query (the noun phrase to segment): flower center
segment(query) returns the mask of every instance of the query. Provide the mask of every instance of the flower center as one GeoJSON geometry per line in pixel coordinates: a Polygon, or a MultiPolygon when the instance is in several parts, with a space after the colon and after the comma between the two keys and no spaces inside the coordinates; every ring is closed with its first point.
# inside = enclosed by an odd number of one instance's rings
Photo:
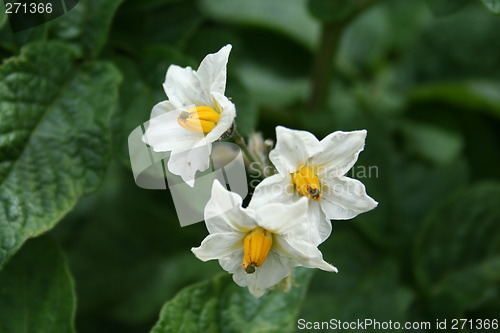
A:
{"type": "Polygon", "coordinates": [[[253,230],[245,237],[244,242],[244,253],[242,265],[244,270],[249,274],[255,273],[255,268],[261,266],[266,259],[269,253],[272,246],[272,233],[266,230],[261,227],[258,227],[253,230]]]}
{"type": "Polygon", "coordinates": [[[213,107],[207,106],[198,106],[181,112],[177,120],[180,126],[192,131],[198,132],[209,133],[217,124],[221,115],[212,108],[213,107]]]}
{"type": "Polygon", "coordinates": [[[297,172],[292,175],[292,179],[298,193],[302,195],[306,196],[316,201],[322,198],[321,193],[320,183],[318,178],[310,168],[304,167],[297,172]]]}

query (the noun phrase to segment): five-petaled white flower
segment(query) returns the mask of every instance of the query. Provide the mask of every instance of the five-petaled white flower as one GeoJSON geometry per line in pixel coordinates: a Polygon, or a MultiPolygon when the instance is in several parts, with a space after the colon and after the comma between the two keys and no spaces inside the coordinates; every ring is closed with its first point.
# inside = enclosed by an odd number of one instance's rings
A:
{"type": "Polygon", "coordinates": [[[182,68],[172,64],[168,69],[163,87],[169,99],[159,103],[153,108],[149,125],[142,140],[151,146],[153,150],[159,152],[171,152],[168,164],[169,171],[176,175],[180,175],[187,184],[194,186],[195,175],[197,171],[205,171],[209,166],[210,162],[211,144],[232,127],[236,113],[234,104],[224,95],[226,84],[226,68],[230,51],[232,45],[226,45],[216,53],[207,55],[201,63],[196,72],[190,67],[182,68]]]}
{"type": "Polygon", "coordinates": [[[200,259],[204,261],[218,259],[221,267],[233,275],[233,279],[239,286],[247,286],[251,294],[257,297],[262,296],[267,289],[275,285],[289,275],[293,267],[302,266],[337,272],[336,268],[324,261],[321,253],[314,244],[309,241],[309,226],[307,210],[307,202],[305,198],[289,204],[273,203],[260,204],[256,209],[246,209],[241,207],[242,199],[238,194],[228,191],[216,180],[213,185],[211,198],[205,209],[205,217],[207,229],[211,233],[203,241],[200,247],[192,249],[193,253],[200,259]]]}
{"type": "Polygon", "coordinates": [[[367,195],[364,185],[359,181],[344,176],[356,162],[359,154],[363,149],[366,136],[366,130],[347,132],[338,131],[330,134],[320,141],[312,134],[306,131],[294,130],[279,126],[276,128],[277,142],[276,146],[269,154],[270,159],[279,173],[265,179],[256,187],[253,198],[248,207],[258,207],[268,202],[281,202],[290,204],[306,197],[309,205],[308,209],[310,216],[315,222],[314,244],[319,244],[325,240],[331,232],[331,226],[330,219],[342,220],[352,218],[363,212],[369,211],[377,206],[377,202],[367,195]]]}

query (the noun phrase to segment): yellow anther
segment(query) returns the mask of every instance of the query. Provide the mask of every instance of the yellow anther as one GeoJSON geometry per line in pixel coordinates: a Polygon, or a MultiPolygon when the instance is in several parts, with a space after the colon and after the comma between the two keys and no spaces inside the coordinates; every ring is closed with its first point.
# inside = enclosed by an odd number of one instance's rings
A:
{"type": "Polygon", "coordinates": [[[292,179],[298,193],[302,195],[306,196],[316,201],[322,198],[321,193],[321,189],[318,177],[314,173],[310,168],[304,167],[297,172],[292,175],[292,179]]]}
{"type": "Polygon", "coordinates": [[[180,126],[192,131],[198,132],[209,133],[217,124],[221,115],[212,108],[213,107],[207,106],[199,106],[181,112],[177,120],[180,126]]]}
{"type": "Polygon", "coordinates": [[[245,237],[244,242],[244,253],[242,265],[244,270],[249,274],[254,273],[256,268],[262,265],[266,259],[271,249],[272,245],[272,233],[266,230],[261,227],[258,227],[253,230],[245,237]]]}

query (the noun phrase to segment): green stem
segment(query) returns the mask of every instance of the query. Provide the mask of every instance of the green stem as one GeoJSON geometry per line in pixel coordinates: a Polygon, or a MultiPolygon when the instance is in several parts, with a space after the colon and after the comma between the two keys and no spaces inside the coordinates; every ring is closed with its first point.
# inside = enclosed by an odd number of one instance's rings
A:
{"type": "Polygon", "coordinates": [[[333,22],[322,25],[319,49],[313,64],[312,85],[308,106],[310,112],[317,112],[325,107],[327,100],[328,92],[330,87],[330,83],[334,68],[334,62],[340,41],[343,24],[336,22],[333,22]]]}
{"type": "Polygon", "coordinates": [[[256,156],[251,152],[242,136],[241,136],[237,130],[235,130],[232,137],[234,141],[241,149],[244,155],[244,157],[249,164],[256,163],[256,166],[257,164],[262,179],[266,177],[265,172],[263,161],[261,160],[259,156],[256,156]]]}
{"type": "Polygon", "coordinates": [[[234,130],[232,137],[234,141],[242,150],[244,154],[244,156],[247,160],[249,162],[254,162],[254,160],[253,156],[250,151],[242,136],[241,136],[237,130],[234,130]]]}
{"type": "MultiPolygon", "coordinates": [[[[365,0],[357,3],[351,14],[342,20],[324,23],[322,27],[319,47],[313,64],[312,79],[312,86],[308,104],[309,111],[314,113],[319,111],[326,106],[331,80],[334,74],[334,66],[342,35],[344,28],[356,17],[361,13],[381,0],[365,0]]],[[[339,3],[339,6],[344,5],[339,3]]]]}

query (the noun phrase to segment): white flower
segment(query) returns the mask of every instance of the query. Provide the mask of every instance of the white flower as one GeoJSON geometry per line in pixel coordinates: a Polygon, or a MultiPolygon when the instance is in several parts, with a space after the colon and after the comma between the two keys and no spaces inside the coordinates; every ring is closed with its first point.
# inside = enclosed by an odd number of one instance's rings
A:
{"type": "Polygon", "coordinates": [[[179,176],[193,188],[196,172],[208,169],[210,161],[211,143],[219,139],[232,126],[236,113],[234,104],[224,95],[226,83],[226,68],[231,45],[227,45],[215,54],[210,54],[205,57],[196,72],[190,67],[182,68],[172,64],[168,69],[163,87],[169,99],[154,106],[149,125],[142,140],[151,146],[153,150],[159,152],[171,152],[168,164],[169,171],[179,176]]]}
{"type": "Polygon", "coordinates": [[[377,202],[367,195],[364,185],[359,181],[344,176],[356,162],[359,154],[363,149],[366,136],[366,130],[347,132],[338,131],[330,134],[320,141],[312,134],[306,131],[294,130],[279,126],[276,128],[277,142],[276,146],[269,154],[270,159],[279,173],[263,180],[256,188],[249,207],[258,207],[264,203],[272,201],[292,204],[306,197],[309,205],[308,209],[315,222],[314,244],[319,244],[325,240],[331,232],[331,226],[330,219],[342,220],[352,218],[363,212],[369,211],[377,206],[377,202]]]}
{"type": "Polygon", "coordinates": [[[218,259],[222,268],[233,275],[233,279],[239,286],[247,286],[252,295],[259,297],[263,295],[267,289],[275,285],[289,275],[293,267],[302,266],[337,272],[336,268],[324,261],[321,253],[314,244],[309,241],[307,203],[305,198],[292,204],[268,203],[254,209],[246,209],[241,206],[242,199],[238,194],[228,191],[216,180],[213,185],[211,198],[205,209],[205,217],[207,228],[210,233],[203,241],[200,247],[192,249],[193,253],[200,259],[204,261],[218,259]]]}

